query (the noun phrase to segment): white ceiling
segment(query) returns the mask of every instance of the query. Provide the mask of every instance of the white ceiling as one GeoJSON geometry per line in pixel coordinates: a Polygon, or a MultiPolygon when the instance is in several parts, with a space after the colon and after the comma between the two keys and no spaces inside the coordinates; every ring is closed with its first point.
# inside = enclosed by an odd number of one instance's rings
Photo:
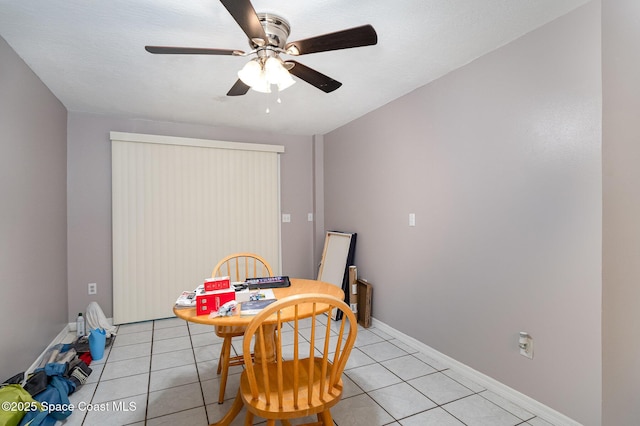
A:
{"type": "Polygon", "coordinates": [[[244,96],[227,98],[226,94],[237,78],[237,72],[249,58],[229,56],[152,55],[144,50],[144,45],[159,45],[250,50],[245,35],[221,3],[213,0],[0,0],[0,34],[70,111],[88,112],[147,119],[243,128],[290,134],[324,134],[445,74],[584,4],[589,0],[324,0],[309,1],[279,0],[253,0],[255,11],[276,13],[291,23],[289,42],[366,24],[372,24],[378,35],[378,45],[299,56],[296,60],[343,83],[341,88],[328,95],[301,80],[281,94],[282,104],[276,103],[277,95],[251,92],[244,96]]]}

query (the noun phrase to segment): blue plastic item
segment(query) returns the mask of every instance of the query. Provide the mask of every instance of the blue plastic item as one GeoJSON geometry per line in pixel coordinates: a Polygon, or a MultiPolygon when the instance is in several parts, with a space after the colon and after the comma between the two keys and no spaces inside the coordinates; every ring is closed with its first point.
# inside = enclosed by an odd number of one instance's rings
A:
{"type": "Polygon", "coordinates": [[[91,329],[89,337],[89,347],[91,356],[93,360],[99,360],[103,358],[105,348],[106,340],[106,333],[104,329],[91,329]]]}
{"type": "Polygon", "coordinates": [[[72,414],[70,403],[68,396],[75,388],[73,382],[59,375],[52,375],[49,384],[46,389],[33,398],[42,403],[47,402],[47,410],[40,411],[36,410],[31,410],[27,412],[20,422],[19,426],[54,426],[58,420],[62,421],[72,414]]]}

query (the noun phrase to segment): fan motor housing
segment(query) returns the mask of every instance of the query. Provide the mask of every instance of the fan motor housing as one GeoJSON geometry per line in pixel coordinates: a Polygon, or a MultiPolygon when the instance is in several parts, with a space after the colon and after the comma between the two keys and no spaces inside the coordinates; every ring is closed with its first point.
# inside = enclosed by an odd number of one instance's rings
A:
{"type": "MultiPolygon", "coordinates": [[[[259,13],[258,17],[268,38],[268,45],[277,47],[283,50],[290,32],[290,25],[288,21],[278,15],[267,13],[259,13]]],[[[261,47],[252,40],[249,40],[249,43],[253,49],[258,49],[261,47]]]]}

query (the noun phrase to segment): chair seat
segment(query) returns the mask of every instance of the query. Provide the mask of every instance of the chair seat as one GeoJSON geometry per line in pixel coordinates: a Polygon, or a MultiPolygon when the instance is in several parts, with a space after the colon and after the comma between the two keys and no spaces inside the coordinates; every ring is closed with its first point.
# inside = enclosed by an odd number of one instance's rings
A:
{"type": "MultiPolygon", "coordinates": [[[[335,405],[341,398],[343,386],[341,378],[332,389],[328,388],[331,364],[327,370],[323,381],[319,380],[321,376],[322,358],[314,358],[312,367],[315,371],[313,375],[316,379],[311,388],[312,397],[309,404],[308,397],[309,363],[309,358],[299,360],[298,367],[299,380],[298,385],[298,405],[294,406],[294,361],[282,361],[283,398],[282,407],[279,406],[278,391],[278,378],[277,363],[267,364],[270,395],[270,403],[268,405],[265,394],[260,394],[258,400],[253,399],[246,370],[241,374],[240,393],[247,409],[251,411],[256,415],[267,419],[298,418],[320,413],[335,405]],[[325,392],[320,392],[321,386],[325,387],[325,392]]],[[[258,383],[264,383],[264,375],[261,367],[254,369],[258,383]]],[[[266,386],[262,385],[260,389],[265,390],[266,386]]]]}

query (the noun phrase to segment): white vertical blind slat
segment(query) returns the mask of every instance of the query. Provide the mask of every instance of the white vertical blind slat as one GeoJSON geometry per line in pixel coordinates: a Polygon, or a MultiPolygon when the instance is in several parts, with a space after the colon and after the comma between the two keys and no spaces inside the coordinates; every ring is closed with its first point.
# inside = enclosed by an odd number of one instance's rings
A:
{"type": "Polygon", "coordinates": [[[219,259],[232,252],[249,251],[258,253],[266,258],[278,273],[280,264],[279,207],[279,166],[278,151],[214,148],[203,146],[202,140],[195,146],[186,145],[183,138],[180,144],[148,143],[113,140],[112,145],[114,323],[119,324],[174,316],[171,307],[182,290],[192,290],[208,276],[219,259]]]}

